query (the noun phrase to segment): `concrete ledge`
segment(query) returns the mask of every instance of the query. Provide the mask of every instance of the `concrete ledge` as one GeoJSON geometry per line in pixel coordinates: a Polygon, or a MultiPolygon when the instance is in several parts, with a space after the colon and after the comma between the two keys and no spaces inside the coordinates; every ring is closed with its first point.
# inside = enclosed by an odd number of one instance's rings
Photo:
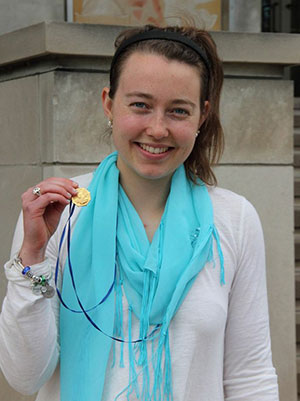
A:
{"type": "MultiPolygon", "coordinates": [[[[125,28],[120,26],[81,24],[61,22],[44,22],[0,36],[0,67],[12,63],[18,63],[35,58],[46,57],[50,55],[109,57],[113,54],[113,45],[116,35],[125,28]]],[[[225,63],[239,63],[278,64],[283,65],[300,64],[300,35],[259,33],[214,32],[212,35],[217,44],[219,52],[225,63]]]]}

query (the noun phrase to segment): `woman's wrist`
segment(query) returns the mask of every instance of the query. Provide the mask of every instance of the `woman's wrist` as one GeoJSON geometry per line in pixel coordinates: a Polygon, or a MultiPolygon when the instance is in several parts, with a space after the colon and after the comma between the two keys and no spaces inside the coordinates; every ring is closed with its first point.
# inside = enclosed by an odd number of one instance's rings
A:
{"type": "Polygon", "coordinates": [[[22,247],[18,255],[18,256],[24,265],[32,265],[43,262],[45,259],[45,248],[38,250],[31,249],[25,246],[22,246],[22,247]]]}

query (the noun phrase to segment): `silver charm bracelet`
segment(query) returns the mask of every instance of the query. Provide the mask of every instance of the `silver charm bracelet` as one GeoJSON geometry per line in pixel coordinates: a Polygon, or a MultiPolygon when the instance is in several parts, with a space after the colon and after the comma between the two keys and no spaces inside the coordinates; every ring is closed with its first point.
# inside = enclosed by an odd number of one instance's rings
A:
{"type": "Polygon", "coordinates": [[[50,278],[51,280],[51,275],[47,276],[46,275],[42,275],[38,276],[33,274],[31,271],[31,267],[29,266],[23,266],[21,258],[17,257],[15,257],[13,261],[13,264],[17,271],[19,271],[23,276],[31,281],[31,285],[33,293],[36,295],[42,295],[46,298],[50,298],[54,296],[55,292],[55,290],[49,283],[50,278]]]}

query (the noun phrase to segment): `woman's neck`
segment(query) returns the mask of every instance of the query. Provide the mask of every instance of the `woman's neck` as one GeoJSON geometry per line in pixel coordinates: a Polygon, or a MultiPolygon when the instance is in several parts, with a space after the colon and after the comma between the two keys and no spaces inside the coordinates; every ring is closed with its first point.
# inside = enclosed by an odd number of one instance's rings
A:
{"type": "Polygon", "coordinates": [[[144,225],[149,241],[151,242],[154,234],[160,223],[170,189],[171,178],[163,178],[158,180],[154,179],[154,180],[145,179],[142,177],[134,177],[134,180],[127,177],[124,180],[121,173],[120,175],[120,182],[127,195],[140,217],[144,225]]]}

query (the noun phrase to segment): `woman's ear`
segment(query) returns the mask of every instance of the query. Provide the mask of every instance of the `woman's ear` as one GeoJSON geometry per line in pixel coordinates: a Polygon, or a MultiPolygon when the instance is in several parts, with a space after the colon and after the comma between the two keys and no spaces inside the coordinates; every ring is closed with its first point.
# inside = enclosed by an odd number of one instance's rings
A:
{"type": "Polygon", "coordinates": [[[110,89],[108,87],[104,87],[102,91],[102,97],[101,95],[102,100],[102,104],[104,112],[106,116],[109,120],[111,120],[113,119],[112,115],[113,101],[110,97],[109,94],[110,89]]]}
{"type": "Polygon", "coordinates": [[[206,119],[209,113],[210,109],[210,105],[209,101],[205,101],[204,103],[204,107],[201,111],[201,114],[199,124],[199,129],[206,119]]]}

